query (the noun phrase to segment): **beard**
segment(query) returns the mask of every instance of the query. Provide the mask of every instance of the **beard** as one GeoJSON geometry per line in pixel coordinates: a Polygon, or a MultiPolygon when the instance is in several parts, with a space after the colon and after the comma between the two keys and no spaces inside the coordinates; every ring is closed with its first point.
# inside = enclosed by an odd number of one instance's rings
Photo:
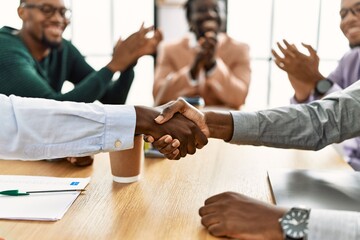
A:
{"type": "Polygon", "coordinates": [[[61,47],[62,43],[62,41],[52,41],[47,38],[46,37],[44,34],[41,40],[42,44],[43,44],[47,47],[51,48],[52,49],[59,49],[61,47]]]}

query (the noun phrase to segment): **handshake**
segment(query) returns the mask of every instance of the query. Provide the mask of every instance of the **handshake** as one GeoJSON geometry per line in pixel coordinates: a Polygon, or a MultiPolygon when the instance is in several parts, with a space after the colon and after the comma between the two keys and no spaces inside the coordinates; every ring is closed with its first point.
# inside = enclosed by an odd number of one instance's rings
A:
{"type": "Polygon", "coordinates": [[[169,159],[179,159],[189,154],[194,154],[196,149],[200,149],[207,144],[209,138],[217,138],[229,141],[233,133],[233,121],[230,112],[209,111],[201,112],[181,98],[156,108],[150,108],[137,106],[135,107],[137,119],[136,122],[135,134],[144,134],[144,140],[150,143],[169,159]]]}

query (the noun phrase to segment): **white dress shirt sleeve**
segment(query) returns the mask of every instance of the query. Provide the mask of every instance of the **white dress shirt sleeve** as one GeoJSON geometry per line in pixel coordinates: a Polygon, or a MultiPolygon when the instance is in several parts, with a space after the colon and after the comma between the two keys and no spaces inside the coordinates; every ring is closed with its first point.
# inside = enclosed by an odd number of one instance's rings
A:
{"type": "Polygon", "coordinates": [[[8,97],[4,95],[0,95],[0,120],[1,124],[0,139],[0,159],[16,159],[29,160],[48,159],[72,156],[84,156],[103,151],[112,151],[132,148],[136,122],[136,114],[133,106],[88,104],[71,102],[62,102],[51,100],[31,98],[24,98],[13,96],[8,97]]]}
{"type": "Polygon", "coordinates": [[[313,209],[310,214],[309,225],[309,231],[308,240],[337,240],[341,239],[352,240],[356,240],[360,239],[360,213],[358,212],[341,211],[329,210],[319,210],[313,209]]]}

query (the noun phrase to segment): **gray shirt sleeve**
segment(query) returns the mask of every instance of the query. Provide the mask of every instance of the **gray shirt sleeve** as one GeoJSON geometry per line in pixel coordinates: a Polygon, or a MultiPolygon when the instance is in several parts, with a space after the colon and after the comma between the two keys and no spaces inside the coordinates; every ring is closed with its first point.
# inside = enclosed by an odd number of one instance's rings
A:
{"type": "Polygon", "coordinates": [[[353,137],[360,136],[360,80],[343,91],[336,92],[327,96],[321,100],[316,101],[306,104],[300,104],[254,112],[232,111],[234,126],[234,131],[231,143],[239,144],[262,145],[273,147],[306,149],[311,150],[318,150],[332,143],[338,143],[342,141],[353,137]]]}
{"type": "Polygon", "coordinates": [[[355,240],[360,239],[360,213],[358,212],[341,211],[329,210],[317,210],[313,209],[315,210],[311,210],[309,222],[309,231],[308,240],[322,240],[324,239],[329,240],[340,240],[338,239],[355,240]]]}

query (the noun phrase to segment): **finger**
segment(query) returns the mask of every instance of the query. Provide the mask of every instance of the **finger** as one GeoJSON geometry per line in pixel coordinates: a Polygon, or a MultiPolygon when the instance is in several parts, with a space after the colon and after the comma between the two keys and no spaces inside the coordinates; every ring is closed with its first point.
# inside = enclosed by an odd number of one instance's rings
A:
{"type": "Polygon", "coordinates": [[[284,70],[286,69],[284,69],[285,67],[285,66],[282,60],[275,59],[275,61],[274,61],[277,66],[281,69],[284,70]]]}
{"type": "Polygon", "coordinates": [[[154,137],[153,137],[149,135],[143,135],[143,138],[145,142],[152,143],[155,141],[154,137]]]}
{"type": "Polygon", "coordinates": [[[289,44],[285,39],[283,41],[286,47],[288,54],[293,57],[297,57],[295,56],[299,53],[293,46],[293,44],[289,44]]]}
{"type": "Polygon", "coordinates": [[[218,218],[217,214],[208,214],[203,216],[202,215],[201,221],[202,225],[206,227],[207,228],[208,228],[213,225],[216,224],[217,224],[221,221],[218,218]]]}
{"type": "Polygon", "coordinates": [[[154,26],[149,26],[151,27],[143,28],[141,31],[143,35],[145,35],[151,31],[155,30],[154,29],[154,26]]]}
{"type": "Polygon", "coordinates": [[[87,166],[92,164],[94,159],[93,156],[86,156],[82,157],[69,157],[66,159],[74,165],[77,166],[87,166]]]}
{"type": "Polygon", "coordinates": [[[292,47],[297,51],[299,51],[296,46],[295,44],[291,44],[292,47]]]}
{"type": "Polygon", "coordinates": [[[187,143],[187,153],[191,155],[195,153],[196,151],[196,147],[195,138],[193,137],[189,137],[187,143]]]}
{"type": "Polygon", "coordinates": [[[154,31],[154,35],[153,37],[158,43],[163,40],[163,35],[161,30],[157,29],[154,31]]]}
{"type": "Polygon", "coordinates": [[[198,212],[200,216],[203,216],[217,212],[216,211],[216,209],[210,205],[205,205],[207,206],[202,206],[199,210],[198,212]]]}
{"type": "Polygon", "coordinates": [[[202,129],[198,129],[197,131],[196,129],[195,140],[195,145],[197,149],[201,149],[208,143],[208,139],[206,135],[200,130],[202,129]]]}
{"type": "Polygon", "coordinates": [[[226,228],[220,223],[222,222],[218,222],[213,224],[208,227],[208,230],[210,234],[216,237],[221,237],[226,236],[226,231],[225,233],[226,228]]]}
{"type": "Polygon", "coordinates": [[[283,53],[284,57],[284,58],[291,57],[293,57],[289,54],[291,53],[279,43],[277,43],[277,45],[280,51],[283,53]]]}
{"type": "Polygon", "coordinates": [[[184,135],[178,138],[180,142],[180,144],[179,148],[178,148],[180,152],[180,156],[183,157],[185,157],[188,153],[189,149],[188,151],[189,145],[188,147],[189,143],[188,145],[189,142],[187,141],[191,140],[186,136],[189,136],[189,134],[184,134],[184,135]]]}
{"type": "Polygon", "coordinates": [[[144,28],[144,20],[141,24],[140,29],[137,31],[141,32],[144,28]]]}
{"type": "Polygon", "coordinates": [[[211,204],[216,202],[222,199],[223,199],[223,198],[226,193],[225,191],[225,193],[221,193],[213,196],[205,200],[205,205],[211,204]]]}
{"type": "Polygon", "coordinates": [[[158,124],[162,124],[166,122],[172,118],[174,114],[178,112],[182,112],[182,108],[184,107],[184,101],[180,101],[178,100],[176,101],[172,101],[164,105],[159,107],[160,108],[162,108],[160,115],[155,118],[155,120],[158,124]]]}
{"type": "Polygon", "coordinates": [[[279,56],[277,52],[273,49],[271,51],[273,55],[275,58],[275,60],[281,60],[279,61],[285,60],[283,58],[279,56]]]}
{"type": "Polygon", "coordinates": [[[167,144],[167,145],[160,149],[159,150],[162,154],[167,155],[171,154],[176,150],[177,150],[180,145],[180,142],[177,140],[173,140],[173,141],[167,144]],[[175,142],[176,144],[174,144],[175,142]],[[175,147],[173,146],[175,145],[175,147]]]}
{"type": "Polygon", "coordinates": [[[169,154],[165,154],[165,157],[171,160],[179,160],[181,158],[180,153],[180,152],[177,148],[175,151],[169,154]]]}
{"type": "Polygon", "coordinates": [[[307,48],[308,52],[309,50],[310,56],[317,57],[318,57],[317,54],[316,50],[314,50],[312,46],[304,43],[301,44],[306,48],[307,48]]]}
{"type": "Polygon", "coordinates": [[[152,143],[153,147],[159,150],[159,151],[165,147],[169,145],[171,145],[172,140],[173,140],[171,136],[169,135],[165,135],[161,137],[157,140],[152,143]]]}
{"type": "Polygon", "coordinates": [[[283,41],[288,51],[292,52],[291,53],[295,54],[297,53],[297,49],[293,47],[295,46],[295,44],[291,44],[287,41],[284,39],[283,41]]]}

